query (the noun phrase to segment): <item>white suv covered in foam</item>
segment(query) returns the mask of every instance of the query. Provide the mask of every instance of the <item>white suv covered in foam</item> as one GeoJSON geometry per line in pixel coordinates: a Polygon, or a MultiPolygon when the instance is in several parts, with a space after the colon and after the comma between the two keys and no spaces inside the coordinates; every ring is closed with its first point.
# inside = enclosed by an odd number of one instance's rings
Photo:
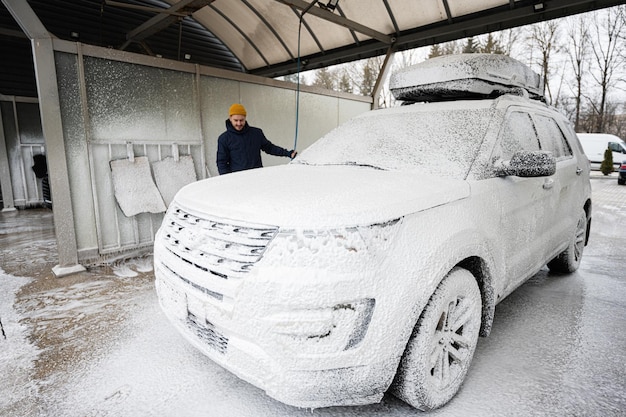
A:
{"type": "Polygon", "coordinates": [[[156,237],[154,252],[157,293],[163,310],[184,336],[211,359],[285,403],[301,407],[366,404],[379,401],[387,390],[416,407],[429,410],[443,405],[455,395],[466,375],[479,335],[488,336],[496,304],[545,265],[555,272],[572,272],[578,268],[587,239],[591,216],[589,164],[567,119],[541,102],[540,78],[520,63],[504,56],[460,55],[431,60],[393,76],[391,89],[407,105],[368,112],[331,131],[288,165],[240,172],[189,184],[177,194],[156,237]]]}

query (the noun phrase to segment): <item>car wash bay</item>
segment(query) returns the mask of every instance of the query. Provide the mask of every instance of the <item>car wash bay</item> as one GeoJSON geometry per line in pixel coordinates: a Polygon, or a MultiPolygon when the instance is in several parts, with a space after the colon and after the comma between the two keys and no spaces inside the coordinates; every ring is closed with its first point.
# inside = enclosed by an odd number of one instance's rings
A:
{"type": "MultiPolygon", "coordinates": [[[[0,317],[5,335],[0,335],[0,373],[7,376],[0,381],[0,415],[84,416],[89,415],[141,416],[146,415],[311,416],[413,416],[416,410],[387,394],[381,403],[358,407],[337,407],[313,410],[293,408],[273,400],[260,391],[216,365],[181,339],[159,310],[154,290],[151,257],[137,258],[58,279],[49,271],[55,260],[55,241],[50,210],[34,210],[0,213],[0,261],[4,270],[0,272],[0,317]]],[[[551,275],[544,269],[497,306],[496,320],[490,337],[479,341],[472,368],[459,394],[446,407],[428,414],[440,416],[523,416],[583,415],[588,416],[619,416],[626,408],[626,383],[623,377],[626,347],[626,299],[624,295],[626,260],[624,253],[626,217],[622,202],[626,200],[626,187],[617,185],[616,178],[599,176],[592,179],[594,210],[592,234],[579,271],[570,275],[551,275]]]]}
{"type": "MultiPolygon", "coordinates": [[[[529,1],[486,1],[432,0],[423,5],[405,0],[380,1],[376,0],[347,1],[253,0],[242,2],[200,0],[124,2],[85,0],[78,3],[67,0],[1,0],[0,25],[3,64],[0,68],[0,96],[3,126],[0,130],[0,187],[4,210],[48,204],[43,192],[49,182],[53,202],[58,253],[56,276],[71,274],[87,267],[149,252],[169,194],[182,183],[214,175],[215,139],[224,127],[225,111],[232,102],[245,102],[251,115],[250,122],[263,127],[267,136],[278,145],[291,150],[295,131],[299,131],[298,151],[348,118],[378,105],[377,99],[394,52],[588,11],[620,4],[619,0],[563,2],[559,0],[529,1]],[[373,56],[386,56],[372,98],[324,91],[270,78],[373,56]],[[24,105],[38,105],[42,127],[35,136],[23,134],[36,126],[23,123],[24,105]],[[48,178],[34,176],[32,169],[36,155],[46,156],[48,178]],[[294,32],[303,22],[302,57],[299,38],[294,32]],[[164,182],[158,172],[177,172],[164,182]]],[[[265,165],[278,164],[277,160],[266,158],[265,165]]]]}

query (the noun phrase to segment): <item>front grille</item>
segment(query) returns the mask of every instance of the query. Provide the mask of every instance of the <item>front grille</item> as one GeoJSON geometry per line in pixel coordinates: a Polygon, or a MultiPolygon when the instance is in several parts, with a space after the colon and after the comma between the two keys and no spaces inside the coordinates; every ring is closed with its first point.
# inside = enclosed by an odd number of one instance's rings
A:
{"type": "Polygon", "coordinates": [[[205,320],[201,320],[193,314],[189,312],[187,317],[186,324],[190,330],[194,332],[195,335],[214,349],[221,354],[223,354],[227,351],[228,345],[228,338],[215,329],[214,325],[205,320]]]}
{"type": "Polygon", "coordinates": [[[163,233],[164,245],[170,252],[183,261],[201,270],[221,278],[240,277],[249,272],[252,267],[261,257],[267,245],[277,233],[278,227],[249,224],[247,223],[214,218],[196,216],[178,207],[173,207],[168,213],[163,223],[163,233]]]}
{"type": "Polygon", "coordinates": [[[179,279],[186,284],[195,289],[203,293],[220,301],[224,300],[223,299],[223,294],[219,293],[220,292],[213,291],[208,288],[199,285],[185,278],[177,273],[167,266],[163,264],[163,266],[171,276],[175,277],[179,279]]]}

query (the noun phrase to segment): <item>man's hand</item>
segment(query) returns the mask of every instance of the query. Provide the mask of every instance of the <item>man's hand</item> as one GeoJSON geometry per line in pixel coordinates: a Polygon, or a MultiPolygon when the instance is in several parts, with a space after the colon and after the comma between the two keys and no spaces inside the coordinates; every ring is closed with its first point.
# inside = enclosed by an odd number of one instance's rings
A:
{"type": "Polygon", "coordinates": [[[291,152],[291,156],[290,156],[292,160],[295,158],[298,152],[296,150],[292,150],[291,152]]]}

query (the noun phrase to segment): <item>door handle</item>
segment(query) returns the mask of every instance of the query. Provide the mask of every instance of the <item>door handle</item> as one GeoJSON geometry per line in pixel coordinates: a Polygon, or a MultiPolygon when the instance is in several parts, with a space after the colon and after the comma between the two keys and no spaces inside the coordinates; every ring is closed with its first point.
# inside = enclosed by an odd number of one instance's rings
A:
{"type": "Polygon", "coordinates": [[[544,190],[545,189],[549,189],[553,188],[554,184],[554,180],[552,179],[546,179],[546,180],[543,185],[544,190]]]}
{"type": "Polygon", "coordinates": [[[581,174],[583,171],[583,169],[579,167],[577,167],[576,172],[577,175],[581,175],[581,174]]]}

